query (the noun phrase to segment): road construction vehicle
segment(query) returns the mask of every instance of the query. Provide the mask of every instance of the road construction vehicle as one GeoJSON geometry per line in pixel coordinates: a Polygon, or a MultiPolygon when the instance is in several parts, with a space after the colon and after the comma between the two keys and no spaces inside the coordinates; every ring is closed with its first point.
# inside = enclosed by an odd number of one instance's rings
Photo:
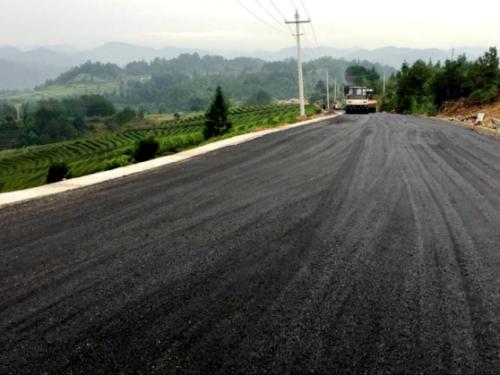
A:
{"type": "Polygon", "coordinates": [[[346,114],[357,113],[362,114],[373,113],[377,113],[377,101],[374,97],[374,90],[366,87],[350,86],[345,86],[345,93],[346,103],[345,108],[346,114]]]}

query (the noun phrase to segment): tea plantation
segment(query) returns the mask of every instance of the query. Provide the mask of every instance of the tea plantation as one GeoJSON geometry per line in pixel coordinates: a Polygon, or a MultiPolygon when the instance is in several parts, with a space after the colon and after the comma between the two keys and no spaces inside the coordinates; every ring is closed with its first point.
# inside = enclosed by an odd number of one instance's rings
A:
{"type": "MultiPolygon", "coordinates": [[[[6,150],[0,152],[0,192],[4,192],[39,186],[45,184],[47,173],[50,165],[54,163],[64,163],[69,166],[71,177],[77,177],[122,166],[132,163],[132,150],[138,141],[152,136],[160,142],[160,155],[168,155],[206,142],[203,138],[204,115],[198,115],[175,121],[169,121],[157,126],[148,128],[130,129],[99,136],[52,144],[21,149],[6,150]]],[[[258,128],[265,128],[298,121],[299,115],[297,106],[282,105],[236,107],[230,110],[230,119],[234,125],[230,136],[251,131],[258,128]]],[[[316,110],[312,107],[307,107],[307,115],[313,115],[316,110]]]]}

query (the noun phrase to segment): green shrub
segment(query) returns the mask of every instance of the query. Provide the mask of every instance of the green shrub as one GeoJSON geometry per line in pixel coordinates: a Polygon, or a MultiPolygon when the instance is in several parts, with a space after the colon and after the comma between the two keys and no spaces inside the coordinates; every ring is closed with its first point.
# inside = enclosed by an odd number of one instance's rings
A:
{"type": "Polygon", "coordinates": [[[131,163],[131,159],[130,155],[128,155],[124,154],[114,158],[110,159],[104,161],[104,164],[103,169],[107,171],[111,170],[128,165],[131,163]]]}
{"type": "Polygon", "coordinates": [[[163,140],[162,140],[160,149],[161,153],[172,153],[181,151],[183,149],[200,144],[204,141],[204,136],[200,133],[191,133],[193,134],[188,134],[169,137],[163,140]]]}
{"type": "Polygon", "coordinates": [[[46,180],[47,183],[53,183],[61,181],[69,176],[69,169],[65,163],[54,163],[49,167],[46,180]]]}
{"type": "Polygon", "coordinates": [[[133,120],[137,117],[137,113],[131,108],[130,107],[126,107],[115,115],[115,120],[118,125],[123,125],[133,120]]]}
{"type": "MultiPolygon", "coordinates": [[[[0,151],[0,180],[3,184],[0,188],[2,192],[39,186],[46,182],[48,166],[54,161],[64,161],[71,167],[70,172],[66,177],[78,177],[105,170],[107,166],[105,161],[110,160],[109,169],[126,161],[119,156],[126,155],[131,163],[135,161],[136,152],[139,140],[151,136],[155,133],[154,137],[161,143],[161,153],[176,152],[201,144],[205,141],[203,136],[204,124],[203,115],[193,116],[185,116],[180,123],[170,121],[162,125],[149,128],[128,129],[117,133],[97,135],[91,138],[83,138],[78,140],[15,150],[6,150],[0,151]],[[118,157],[118,164],[111,160],[118,157]]],[[[299,118],[299,107],[294,105],[276,105],[266,106],[253,106],[233,107],[230,111],[230,118],[238,132],[250,131],[254,128],[259,127],[266,119],[279,118],[279,122],[296,122],[299,118]]],[[[86,118],[87,123],[102,124],[102,119],[93,121],[86,118]]],[[[314,113],[315,109],[311,106],[306,106],[307,113],[314,113]]]]}
{"type": "Polygon", "coordinates": [[[472,92],[468,99],[469,103],[476,104],[480,104],[484,103],[489,102],[495,99],[498,93],[498,89],[494,86],[491,86],[484,89],[479,89],[472,92]]]}
{"type": "Polygon", "coordinates": [[[134,158],[137,162],[141,162],[153,159],[156,155],[159,149],[159,144],[157,140],[152,137],[150,137],[139,141],[136,146],[134,154],[134,158]]]}
{"type": "Polygon", "coordinates": [[[422,102],[418,103],[414,100],[412,101],[411,112],[411,113],[416,114],[420,114],[424,115],[433,116],[437,115],[439,112],[437,108],[434,103],[432,103],[431,99],[425,98],[422,102]]]}

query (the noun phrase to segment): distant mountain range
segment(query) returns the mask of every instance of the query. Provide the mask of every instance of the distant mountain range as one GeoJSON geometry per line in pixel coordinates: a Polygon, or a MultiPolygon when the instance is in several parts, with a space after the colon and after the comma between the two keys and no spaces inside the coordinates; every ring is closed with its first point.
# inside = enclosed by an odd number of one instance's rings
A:
{"type": "MultiPolygon", "coordinates": [[[[123,66],[130,62],[142,60],[150,61],[156,58],[174,58],[183,53],[215,54],[230,58],[243,56],[257,58],[268,61],[276,61],[295,57],[295,48],[287,48],[276,52],[258,51],[252,53],[244,52],[225,52],[209,51],[169,47],[158,49],[123,43],[109,43],[100,47],[84,51],[78,51],[69,46],[41,47],[26,51],[13,47],[0,47],[0,90],[30,89],[45,82],[49,79],[53,79],[66,70],[90,60],[95,62],[112,63],[123,66]]],[[[344,49],[326,47],[316,50],[304,49],[304,60],[309,60],[324,56],[349,60],[364,60],[388,65],[399,68],[404,61],[411,63],[419,59],[426,61],[443,61],[452,55],[452,50],[430,49],[419,49],[388,47],[370,50],[366,49],[352,48],[344,49]]],[[[466,54],[469,58],[474,59],[481,55],[487,48],[480,47],[456,48],[455,55],[466,54]]]]}
{"type": "MultiPolygon", "coordinates": [[[[329,56],[335,58],[342,58],[346,60],[364,60],[392,66],[398,70],[404,62],[412,63],[420,59],[426,61],[430,60],[434,62],[441,61],[451,58],[452,55],[458,56],[464,54],[471,59],[475,59],[483,54],[489,48],[483,47],[469,47],[457,48],[453,50],[433,49],[419,49],[392,47],[387,47],[370,50],[357,48],[348,48],[344,49],[328,47],[324,47],[314,50],[306,48],[302,50],[305,60],[309,60],[324,56],[329,56]]],[[[245,56],[259,58],[269,61],[280,60],[296,57],[296,48],[287,48],[276,52],[257,51],[253,53],[246,53],[245,56]]],[[[229,57],[241,56],[241,53],[230,53],[229,57]]]]}

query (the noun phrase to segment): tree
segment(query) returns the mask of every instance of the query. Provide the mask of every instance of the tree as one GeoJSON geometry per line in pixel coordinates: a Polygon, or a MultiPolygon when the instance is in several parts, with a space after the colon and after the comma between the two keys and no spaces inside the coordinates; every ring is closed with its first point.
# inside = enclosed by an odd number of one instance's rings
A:
{"type": "Polygon", "coordinates": [[[417,60],[409,70],[407,77],[407,83],[412,95],[416,98],[417,102],[421,102],[423,98],[427,93],[427,84],[430,80],[433,75],[433,71],[425,62],[421,60],[417,60]]]}
{"type": "Polygon", "coordinates": [[[207,105],[207,100],[200,97],[193,97],[189,99],[188,104],[188,109],[192,111],[201,111],[205,109],[207,105]]]}
{"type": "Polygon", "coordinates": [[[115,113],[115,109],[112,103],[103,97],[99,95],[87,95],[81,97],[81,101],[82,100],[86,109],[86,115],[90,117],[99,116],[110,116],[115,113]]]}
{"type": "Polygon", "coordinates": [[[204,131],[204,135],[205,139],[207,139],[218,136],[222,135],[230,131],[232,127],[232,123],[228,120],[228,112],[229,106],[225,99],[221,86],[218,86],[215,95],[211,104],[205,116],[206,118],[204,131]]]}
{"type": "Polygon", "coordinates": [[[498,94],[500,83],[499,61],[498,52],[495,47],[491,47],[488,51],[473,64],[470,70],[470,74],[472,86],[471,93],[469,96],[469,100],[474,103],[484,103],[493,100],[498,94]]]}
{"type": "Polygon", "coordinates": [[[395,101],[397,111],[403,113],[411,111],[412,99],[412,92],[408,80],[409,73],[410,67],[405,61],[402,66],[396,77],[397,84],[396,87],[396,103],[395,101]]]}
{"type": "Polygon", "coordinates": [[[273,98],[267,91],[263,90],[259,90],[251,96],[247,102],[247,104],[262,105],[272,104],[273,98]]]}
{"type": "Polygon", "coordinates": [[[360,65],[354,65],[349,67],[348,67],[345,74],[345,78],[348,83],[353,85],[360,86],[369,86],[373,84],[380,79],[380,75],[376,71],[374,66],[370,70],[360,65]]]}
{"type": "Polygon", "coordinates": [[[138,119],[143,120],[145,117],[145,110],[143,106],[140,106],[140,107],[137,113],[137,117],[138,119]]]}
{"type": "Polygon", "coordinates": [[[326,94],[327,88],[325,83],[323,80],[319,80],[314,87],[314,90],[309,99],[310,103],[319,103],[323,106],[326,107],[326,94]]]}
{"type": "Polygon", "coordinates": [[[123,125],[135,119],[137,115],[135,111],[131,108],[130,107],[126,107],[121,111],[116,114],[115,119],[118,125],[123,125]]]}
{"type": "Polygon", "coordinates": [[[430,82],[434,73],[433,68],[431,67],[421,60],[417,60],[411,67],[406,63],[403,64],[401,70],[397,75],[396,102],[396,109],[400,112],[404,113],[417,112],[431,112],[436,110],[431,101],[430,88],[430,82]]]}
{"type": "Polygon", "coordinates": [[[41,143],[50,143],[56,141],[60,141],[73,138],[77,135],[77,132],[66,115],[65,114],[64,109],[61,103],[55,100],[48,100],[50,101],[40,102],[39,107],[34,115],[35,129],[36,133],[38,133],[41,143]]]}
{"type": "Polygon", "coordinates": [[[441,68],[437,67],[437,71],[431,82],[431,89],[433,93],[434,102],[438,107],[442,106],[444,102],[451,100],[459,99],[470,95],[469,71],[470,66],[465,55],[463,55],[454,60],[446,60],[444,66],[441,68]]]}
{"type": "Polygon", "coordinates": [[[477,88],[485,88],[491,86],[498,86],[499,82],[499,61],[498,52],[496,47],[491,47],[485,54],[476,61],[473,67],[473,73],[475,77],[477,88]]]}

